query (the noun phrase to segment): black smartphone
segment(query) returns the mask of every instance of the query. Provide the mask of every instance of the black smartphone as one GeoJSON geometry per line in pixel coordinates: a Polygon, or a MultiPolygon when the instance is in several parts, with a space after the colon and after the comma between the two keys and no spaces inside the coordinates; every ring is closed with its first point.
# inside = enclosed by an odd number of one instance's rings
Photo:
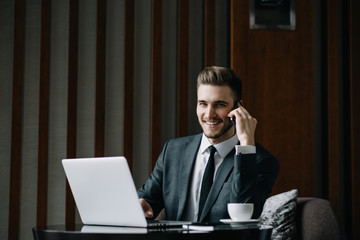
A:
{"type": "Polygon", "coordinates": [[[229,117],[230,120],[235,127],[236,125],[236,118],[234,117],[229,117]]]}
{"type": "MultiPolygon", "coordinates": [[[[230,120],[235,127],[236,125],[236,120],[235,116],[233,117],[229,117],[230,120]]],[[[239,103],[242,107],[242,104],[239,100],[236,105],[235,103],[234,109],[233,110],[237,108],[238,108],[239,103]]]]}

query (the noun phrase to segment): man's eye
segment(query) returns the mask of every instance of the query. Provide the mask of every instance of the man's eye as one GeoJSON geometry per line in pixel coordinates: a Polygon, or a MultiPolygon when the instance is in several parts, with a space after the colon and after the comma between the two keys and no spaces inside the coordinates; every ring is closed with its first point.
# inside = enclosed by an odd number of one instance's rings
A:
{"type": "Polygon", "coordinates": [[[215,107],[225,107],[225,104],[219,103],[215,105],[217,106],[215,107]]]}

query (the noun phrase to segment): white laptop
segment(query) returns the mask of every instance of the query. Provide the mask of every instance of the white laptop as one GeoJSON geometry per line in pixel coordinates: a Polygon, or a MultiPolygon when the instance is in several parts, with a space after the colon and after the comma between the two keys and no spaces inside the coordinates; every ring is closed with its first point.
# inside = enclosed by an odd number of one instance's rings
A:
{"type": "Polygon", "coordinates": [[[102,225],[140,227],[158,227],[177,226],[181,227],[184,224],[190,224],[190,222],[164,221],[162,222],[148,223],[145,217],[141,207],[133,179],[126,160],[124,157],[105,157],[101,158],[87,158],[63,159],[62,163],[79,212],[80,218],[84,224],[93,225],[102,225]]]}

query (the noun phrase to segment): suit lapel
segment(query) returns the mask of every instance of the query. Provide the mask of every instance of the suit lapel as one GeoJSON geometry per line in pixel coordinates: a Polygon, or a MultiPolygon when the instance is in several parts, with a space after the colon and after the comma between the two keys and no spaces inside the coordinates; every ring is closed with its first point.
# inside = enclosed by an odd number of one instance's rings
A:
{"type": "Polygon", "coordinates": [[[180,220],[184,212],[186,202],[189,192],[189,186],[192,172],[194,165],[194,164],[200,143],[202,135],[203,134],[200,134],[195,136],[193,140],[187,143],[184,147],[183,155],[181,159],[181,165],[179,171],[180,171],[179,188],[179,203],[178,213],[177,215],[180,220]]]}
{"type": "Polygon", "coordinates": [[[234,158],[235,150],[232,150],[225,158],[224,160],[217,171],[214,183],[209,193],[207,201],[205,203],[203,211],[201,216],[200,221],[203,221],[206,216],[214,204],[217,197],[224,183],[233,169],[234,165],[234,158]]]}

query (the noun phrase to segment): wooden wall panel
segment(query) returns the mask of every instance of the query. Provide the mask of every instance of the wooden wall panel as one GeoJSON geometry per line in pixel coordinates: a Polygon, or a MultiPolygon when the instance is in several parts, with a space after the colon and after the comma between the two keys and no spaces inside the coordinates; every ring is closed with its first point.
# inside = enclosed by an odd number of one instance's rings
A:
{"type": "Polygon", "coordinates": [[[298,187],[300,196],[312,196],[314,192],[314,157],[313,141],[314,137],[313,124],[314,113],[313,108],[313,48],[312,15],[311,1],[297,1],[296,10],[297,25],[295,31],[250,30],[249,23],[249,1],[240,1],[232,0],[231,5],[231,66],[243,80],[243,86],[244,105],[248,110],[258,121],[256,132],[256,140],[271,152],[279,159],[281,168],[273,193],[289,190],[298,187]]]}
{"type": "Polygon", "coordinates": [[[351,151],[350,155],[351,159],[351,197],[352,205],[351,203],[352,211],[351,217],[352,223],[351,222],[352,230],[352,239],[360,239],[360,231],[359,227],[360,223],[360,192],[359,190],[360,182],[360,113],[359,109],[360,103],[360,52],[360,32],[358,28],[360,24],[360,17],[359,13],[360,9],[360,2],[355,0],[350,0],[349,5],[349,46],[350,44],[349,50],[350,64],[349,68],[350,72],[350,139],[351,151]]]}
{"type": "Polygon", "coordinates": [[[230,50],[231,54],[230,55],[230,67],[238,72],[237,74],[243,79],[248,79],[248,73],[246,64],[240,64],[246,62],[248,54],[248,34],[249,22],[247,19],[249,8],[249,4],[243,3],[243,4],[239,1],[232,0],[230,3],[230,41],[231,45],[230,50]],[[238,45],[242,46],[242,48],[238,50],[238,45]]]}
{"type": "Polygon", "coordinates": [[[12,101],[11,133],[10,165],[10,178],[9,209],[8,232],[8,240],[15,240],[19,238],[20,208],[20,188],[21,154],[22,123],[22,118],[23,84],[24,65],[25,27],[25,4],[24,0],[16,0],[15,3],[14,45],[13,66],[13,78],[12,101]]]}
{"type": "Polygon", "coordinates": [[[188,54],[189,46],[189,0],[179,0],[178,3],[178,48],[177,71],[178,74],[177,79],[178,83],[177,88],[178,88],[177,95],[177,137],[188,135],[188,64],[189,52],[188,54]]]}
{"type": "Polygon", "coordinates": [[[205,30],[204,43],[204,67],[216,65],[215,64],[215,29],[216,26],[215,21],[216,23],[215,14],[215,0],[205,0],[205,9],[204,13],[205,17],[205,22],[204,26],[205,30]]]}
{"type": "Polygon", "coordinates": [[[339,75],[339,41],[338,37],[339,27],[338,25],[339,17],[338,11],[339,5],[337,0],[331,0],[327,2],[327,68],[327,75],[328,87],[327,94],[328,124],[327,122],[328,130],[328,160],[329,174],[328,172],[329,180],[329,198],[336,210],[340,211],[340,200],[339,191],[340,167],[339,163],[340,153],[340,111],[339,100],[340,96],[339,75]]]}
{"type": "Polygon", "coordinates": [[[220,66],[230,67],[230,48],[231,44],[230,37],[230,0],[225,1],[221,1],[217,0],[215,3],[215,45],[214,49],[215,53],[215,65],[220,66]]]}
{"type": "Polygon", "coordinates": [[[39,93],[40,97],[39,102],[39,125],[38,148],[38,164],[37,187],[37,227],[46,226],[47,220],[47,209],[48,177],[48,146],[49,124],[49,98],[50,64],[50,22],[51,4],[50,0],[41,0],[41,22],[40,45],[40,88],[39,93]]]}
{"type": "MultiPolygon", "coordinates": [[[[66,142],[67,149],[66,158],[76,158],[77,134],[77,101],[78,79],[78,38],[79,16],[79,0],[71,0],[69,7],[69,38],[68,42],[69,46],[68,53],[68,89],[67,104],[68,108],[67,121],[67,144],[66,142]]],[[[65,225],[70,226],[74,226],[75,222],[75,208],[76,208],[73,196],[71,190],[67,181],[66,182],[66,195],[65,218],[65,225]]]]}
{"type": "Polygon", "coordinates": [[[125,50],[124,57],[125,61],[124,72],[124,105],[123,122],[124,126],[123,147],[123,155],[126,156],[131,171],[133,167],[133,125],[134,118],[133,114],[134,102],[134,28],[135,24],[134,21],[135,5],[134,1],[130,0],[125,0],[125,50]]]}
{"type": "Polygon", "coordinates": [[[151,170],[154,167],[161,150],[161,122],[162,116],[161,112],[162,108],[161,102],[162,86],[162,23],[162,0],[153,0],[152,3],[152,65],[151,88],[151,125],[150,129],[151,133],[150,138],[150,154],[151,170]]]}
{"type": "Polygon", "coordinates": [[[353,157],[356,152],[357,147],[353,148],[359,132],[354,131],[356,127],[354,120],[358,117],[352,107],[359,104],[359,99],[355,99],[358,94],[359,88],[354,87],[353,74],[358,74],[357,70],[352,69],[354,63],[356,63],[352,57],[354,53],[353,46],[356,48],[356,42],[352,41],[354,36],[352,27],[354,22],[351,16],[352,6],[346,1],[336,1],[332,0],[326,2],[326,28],[327,36],[325,44],[327,45],[326,57],[327,77],[326,75],[327,87],[327,145],[328,181],[328,197],[339,216],[342,225],[347,234],[348,239],[354,238],[359,232],[354,224],[356,223],[356,206],[352,203],[357,197],[357,191],[351,188],[351,186],[356,186],[356,178],[359,168],[356,168],[357,162],[353,157]]]}
{"type": "Polygon", "coordinates": [[[50,46],[50,73],[49,96],[49,116],[48,157],[48,189],[47,212],[47,225],[59,224],[59,218],[64,224],[65,214],[65,204],[66,200],[65,189],[65,178],[60,159],[66,158],[66,143],[67,115],[68,75],[68,44],[69,5],[69,1],[51,1],[51,17],[50,46]]]}
{"type": "Polygon", "coordinates": [[[105,150],[105,92],[106,70],[106,0],[97,0],[97,31],[96,54],[96,84],[95,115],[95,157],[103,157],[105,150]]]}
{"type": "Polygon", "coordinates": [[[177,66],[176,62],[177,56],[177,31],[178,29],[173,26],[177,26],[178,12],[177,5],[178,7],[178,1],[163,1],[162,18],[163,23],[162,36],[162,97],[162,122],[161,127],[162,135],[162,144],[169,139],[176,135],[176,121],[177,113],[176,105],[177,93],[176,95],[177,87],[177,66]],[[174,64],[166,64],[170,62],[174,64]]]}

